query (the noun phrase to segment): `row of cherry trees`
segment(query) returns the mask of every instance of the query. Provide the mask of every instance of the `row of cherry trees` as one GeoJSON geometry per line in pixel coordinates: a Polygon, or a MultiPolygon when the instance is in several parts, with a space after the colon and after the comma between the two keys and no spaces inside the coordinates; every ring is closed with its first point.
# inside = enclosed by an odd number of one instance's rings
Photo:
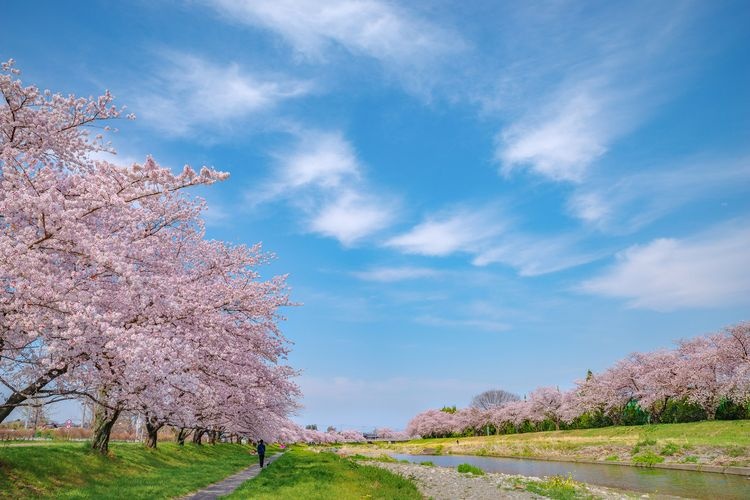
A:
{"type": "Polygon", "coordinates": [[[90,136],[91,128],[109,129],[108,122],[125,117],[108,93],[95,99],[66,96],[23,85],[11,60],[0,71],[0,362],[1,401],[0,422],[31,398],[48,402],[71,397],[84,398],[96,402],[93,446],[106,453],[111,428],[122,412],[136,412],[144,417],[149,446],[156,446],[158,429],[168,424],[179,429],[183,440],[192,431],[194,439],[223,432],[270,440],[278,438],[280,430],[293,427],[285,417],[295,408],[299,390],[292,380],[296,372],[284,364],[289,345],[278,329],[279,309],[289,304],[284,276],[263,281],[256,270],[271,257],[259,248],[206,240],[201,217],[204,203],[183,193],[187,188],[210,185],[229,176],[204,166],[198,173],[187,166],[178,175],[150,159],[126,168],[95,159],[103,151],[113,152],[100,135],[90,136]]]}
{"type": "Polygon", "coordinates": [[[632,354],[601,373],[590,373],[570,391],[561,391],[555,387],[540,387],[521,400],[511,401],[490,409],[468,408],[448,411],[434,409],[418,414],[408,424],[407,433],[427,437],[440,437],[465,434],[483,434],[491,429],[495,432],[514,432],[566,425],[581,427],[624,424],[623,417],[634,412],[643,415],[646,421],[656,423],[665,420],[666,413],[677,406],[691,407],[697,410],[693,415],[714,420],[720,405],[740,408],[739,414],[746,416],[750,397],[750,322],[743,322],[726,328],[717,333],[681,341],[674,349],[632,354]]]}

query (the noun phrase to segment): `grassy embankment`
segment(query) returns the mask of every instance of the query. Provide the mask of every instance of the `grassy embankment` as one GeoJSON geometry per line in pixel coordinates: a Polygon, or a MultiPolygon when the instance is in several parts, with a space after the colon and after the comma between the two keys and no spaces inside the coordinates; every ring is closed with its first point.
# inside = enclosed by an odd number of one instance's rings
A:
{"type": "Polygon", "coordinates": [[[157,450],[149,450],[139,444],[123,443],[111,443],[111,456],[104,457],[88,450],[83,442],[25,446],[0,446],[0,498],[14,498],[43,497],[60,499],[105,498],[167,498],[183,495],[213,483],[256,462],[258,457],[251,455],[249,447],[235,444],[222,444],[197,446],[190,444],[180,447],[173,443],[160,443],[157,450]]]}
{"type": "Polygon", "coordinates": [[[332,453],[316,453],[296,446],[286,453],[254,479],[246,482],[233,494],[227,497],[234,500],[248,498],[267,498],[296,500],[302,498],[306,500],[327,499],[359,499],[364,498],[401,500],[422,498],[415,485],[409,481],[380,468],[359,464],[352,460],[344,459],[332,453]]]}
{"type": "Polygon", "coordinates": [[[346,446],[343,451],[351,453],[375,453],[380,454],[384,451],[415,454],[454,454],[609,462],[623,462],[637,464],[676,463],[727,466],[750,466],[750,420],[735,421],[711,421],[677,424],[611,427],[591,429],[458,438],[454,438],[414,440],[401,443],[346,446]]]}

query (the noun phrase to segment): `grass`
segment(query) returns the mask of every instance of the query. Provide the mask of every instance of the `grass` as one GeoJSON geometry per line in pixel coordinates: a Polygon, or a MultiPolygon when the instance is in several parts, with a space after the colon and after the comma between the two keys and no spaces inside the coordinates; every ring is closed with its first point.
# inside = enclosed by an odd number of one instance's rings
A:
{"type": "Polygon", "coordinates": [[[183,495],[217,481],[253,463],[257,458],[249,454],[249,447],[235,444],[222,444],[197,446],[190,444],[180,447],[173,443],[160,443],[158,449],[150,450],[136,443],[112,443],[110,456],[104,457],[89,450],[87,444],[77,442],[48,444],[44,446],[14,447],[0,447],[0,498],[30,498],[80,499],[121,498],[135,499],[168,498],[183,495]]]}
{"type": "Polygon", "coordinates": [[[484,475],[484,471],[480,468],[472,465],[464,463],[457,466],[458,472],[463,473],[469,473],[475,475],[484,475]]]}
{"type": "Polygon", "coordinates": [[[680,447],[674,443],[667,443],[662,449],[660,452],[661,455],[666,456],[672,456],[679,452],[680,451],[680,447]]]}
{"type": "Polygon", "coordinates": [[[374,448],[391,452],[415,454],[455,454],[603,461],[608,457],[617,456],[625,463],[643,452],[650,452],[661,454],[667,462],[679,463],[687,455],[700,455],[704,464],[722,464],[731,459],[744,466],[750,466],[750,420],[709,421],[674,424],[660,424],[637,426],[621,426],[589,429],[541,432],[492,436],[462,437],[458,445],[455,438],[421,439],[401,443],[385,444],[359,445],[353,449],[367,449],[374,448]]]}
{"type": "Polygon", "coordinates": [[[415,485],[409,481],[385,470],[372,466],[363,465],[327,452],[316,453],[299,447],[294,447],[277,460],[254,479],[246,482],[231,495],[224,498],[235,499],[255,498],[262,499],[296,500],[302,498],[306,500],[341,499],[360,499],[365,498],[403,500],[422,498],[415,485]]]}
{"type": "Polygon", "coordinates": [[[661,456],[657,455],[650,451],[646,451],[632,457],[632,462],[636,464],[648,466],[652,466],[659,463],[663,463],[665,459],[661,456]]]}
{"type": "Polygon", "coordinates": [[[526,490],[539,495],[558,500],[566,500],[594,498],[586,489],[584,484],[574,481],[571,477],[553,476],[541,481],[530,481],[525,484],[526,490]]]}

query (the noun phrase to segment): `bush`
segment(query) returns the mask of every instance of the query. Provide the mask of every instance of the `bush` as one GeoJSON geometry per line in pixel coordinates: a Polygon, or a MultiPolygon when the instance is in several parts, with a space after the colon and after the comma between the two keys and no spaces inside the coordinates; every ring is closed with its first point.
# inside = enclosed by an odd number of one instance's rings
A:
{"type": "Polygon", "coordinates": [[[643,425],[649,422],[649,413],[640,408],[637,402],[632,401],[626,405],[622,412],[621,419],[621,425],[643,425]]]}
{"type": "Polygon", "coordinates": [[[531,492],[547,497],[560,500],[571,500],[579,498],[587,498],[590,496],[585,494],[585,486],[573,480],[572,477],[553,476],[541,481],[537,481],[526,483],[526,489],[531,492]]]}
{"type": "Polygon", "coordinates": [[[683,464],[684,463],[697,463],[699,462],[699,458],[696,456],[687,456],[682,459],[683,464]]]}
{"type": "Polygon", "coordinates": [[[737,420],[749,418],[750,414],[748,411],[748,407],[736,403],[730,400],[724,399],[719,405],[716,412],[716,420],[737,420]]]}
{"type": "Polygon", "coordinates": [[[666,456],[672,456],[679,451],[679,446],[674,443],[667,443],[662,449],[660,452],[661,455],[666,456]]]}
{"type": "Polygon", "coordinates": [[[670,400],[667,404],[665,409],[661,416],[661,423],[682,423],[706,420],[707,416],[706,412],[699,406],[693,403],[688,402],[684,400],[670,400]]]}
{"type": "Polygon", "coordinates": [[[457,468],[458,472],[463,473],[470,473],[476,475],[484,475],[484,471],[477,467],[469,464],[463,463],[465,464],[460,464],[457,468]]]}
{"type": "Polygon", "coordinates": [[[431,461],[423,461],[425,462],[420,462],[420,465],[429,467],[433,467],[434,465],[435,464],[431,461]]]}
{"type": "Polygon", "coordinates": [[[664,462],[664,458],[649,451],[632,457],[632,463],[639,464],[647,466],[652,466],[658,463],[664,462]]]}

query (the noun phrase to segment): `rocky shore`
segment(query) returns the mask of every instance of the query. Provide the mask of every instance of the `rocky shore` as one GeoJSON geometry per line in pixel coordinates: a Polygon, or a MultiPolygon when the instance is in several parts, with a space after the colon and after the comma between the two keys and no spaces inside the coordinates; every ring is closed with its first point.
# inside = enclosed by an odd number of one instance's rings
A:
{"type": "MultiPolygon", "coordinates": [[[[456,469],[407,463],[395,463],[372,461],[366,461],[367,464],[383,468],[413,481],[425,497],[437,500],[450,500],[461,499],[484,500],[503,498],[517,499],[548,498],[540,492],[553,487],[575,490],[575,496],[582,498],[622,499],[640,497],[636,493],[628,494],[605,488],[577,483],[561,478],[554,480],[496,473],[486,473],[482,475],[475,475],[468,473],[460,473],[456,469]]],[[[642,498],[650,498],[647,494],[642,498]]]]}

